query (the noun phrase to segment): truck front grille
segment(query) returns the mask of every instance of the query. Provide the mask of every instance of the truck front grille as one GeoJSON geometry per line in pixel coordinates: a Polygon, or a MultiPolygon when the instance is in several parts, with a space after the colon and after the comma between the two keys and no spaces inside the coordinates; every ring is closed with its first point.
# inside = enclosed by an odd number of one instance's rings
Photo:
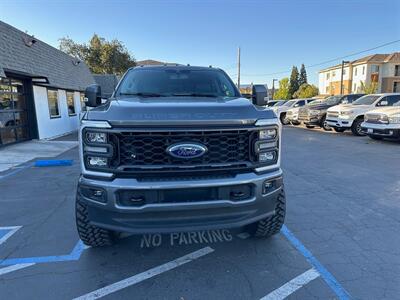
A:
{"type": "Polygon", "coordinates": [[[248,167],[256,160],[253,155],[252,146],[257,138],[257,131],[245,129],[246,130],[217,130],[195,131],[124,131],[117,133],[112,133],[118,142],[116,149],[117,154],[111,164],[115,168],[121,168],[127,171],[156,171],[193,170],[197,169],[208,170],[214,169],[219,170],[229,167],[248,167]],[[207,147],[208,151],[201,157],[186,159],[176,158],[167,153],[166,149],[170,146],[177,143],[199,143],[207,147]]]}
{"type": "Polygon", "coordinates": [[[339,112],[335,111],[331,111],[333,112],[328,112],[327,114],[327,118],[338,118],[339,114],[339,112]]]}

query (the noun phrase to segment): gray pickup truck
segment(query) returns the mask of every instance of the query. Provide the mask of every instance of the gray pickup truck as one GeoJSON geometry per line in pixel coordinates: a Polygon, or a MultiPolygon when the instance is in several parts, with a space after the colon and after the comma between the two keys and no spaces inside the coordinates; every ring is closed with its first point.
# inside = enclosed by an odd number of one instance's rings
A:
{"type": "Polygon", "coordinates": [[[76,202],[76,222],[79,235],[84,243],[91,246],[111,245],[121,232],[140,233],[165,233],[242,227],[253,236],[268,237],[279,232],[284,222],[286,208],[281,165],[281,125],[273,111],[265,107],[266,90],[264,86],[253,85],[252,100],[242,98],[238,90],[226,73],[220,69],[209,67],[169,66],[142,66],[129,69],[122,78],[112,96],[105,104],[101,104],[101,88],[97,85],[88,86],[85,93],[86,104],[91,108],[82,117],[79,137],[80,141],[81,173],[78,184],[76,202]]]}

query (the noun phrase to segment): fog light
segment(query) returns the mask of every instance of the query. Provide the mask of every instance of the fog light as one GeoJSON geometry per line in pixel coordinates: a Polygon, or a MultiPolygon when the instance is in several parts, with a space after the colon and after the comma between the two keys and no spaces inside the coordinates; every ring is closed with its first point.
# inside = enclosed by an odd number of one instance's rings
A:
{"type": "Polygon", "coordinates": [[[263,188],[262,190],[263,194],[266,194],[270,192],[274,189],[275,184],[273,183],[276,181],[265,181],[263,184],[263,188]]]}
{"type": "Polygon", "coordinates": [[[88,157],[88,163],[90,166],[99,167],[106,167],[108,163],[108,159],[104,157],[88,157]]]}
{"type": "Polygon", "coordinates": [[[259,131],[259,138],[262,139],[274,139],[277,135],[277,130],[274,128],[270,129],[264,129],[259,131]]]}
{"type": "Polygon", "coordinates": [[[86,138],[89,143],[106,143],[107,141],[107,137],[106,133],[98,132],[87,132],[86,134],[86,138]]]}
{"type": "Polygon", "coordinates": [[[97,147],[89,146],[85,146],[84,149],[85,152],[92,152],[103,153],[107,153],[108,151],[106,147],[97,147]]]}
{"type": "Polygon", "coordinates": [[[79,190],[81,195],[85,197],[98,202],[105,203],[107,202],[106,192],[103,190],[98,188],[94,188],[85,186],[80,186],[79,190]]]}
{"type": "Polygon", "coordinates": [[[275,152],[273,151],[269,151],[267,152],[259,153],[258,159],[259,157],[259,162],[271,162],[275,160],[275,152]]]}

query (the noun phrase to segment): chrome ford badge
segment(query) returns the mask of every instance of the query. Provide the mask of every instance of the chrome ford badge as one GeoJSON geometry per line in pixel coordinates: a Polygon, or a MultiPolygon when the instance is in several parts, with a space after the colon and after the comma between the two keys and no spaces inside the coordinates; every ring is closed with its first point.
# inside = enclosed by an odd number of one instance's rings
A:
{"type": "Polygon", "coordinates": [[[178,158],[189,158],[187,159],[199,157],[203,155],[207,152],[207,147],[201,144],[195,143],[178,143],[170,146],[166,149],[167,153],[168,153],[172,156],[178,158]]]}

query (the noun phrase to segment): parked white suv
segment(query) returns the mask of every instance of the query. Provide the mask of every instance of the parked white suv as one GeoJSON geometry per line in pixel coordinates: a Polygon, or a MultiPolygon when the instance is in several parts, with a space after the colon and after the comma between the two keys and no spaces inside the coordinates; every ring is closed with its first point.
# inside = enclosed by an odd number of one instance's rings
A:
{"type": "Polygon", "coordinates": [[[348,129],[350,129],[354,135],[359,136],[366,135],[362,130],[361,124],[364,122],[364,117],[365,113],[378,107],[384,107],[391,106],[400,100],[400,93],[385,93],[383,94],[372,94],[361,97],[352,103],[350,104],[343,104],[332,107],[328,109],[327,114],[326,121],[329,126],[334,128],[335,132],[343,132],[348,129]]]}
{"type": "Polygon", "coordinates": [[[400,96],[399,101],[395,103],[392,107],[383,107],[375,109],[366,113],[365,116],[365,121],[361,124],[363,132],[373,139],[379,140],[385,138],[396,139],[400,139],[400,96]]]}
{"type": "Polygon", "coordinates": [[[283,125],[285,125],[289,124],[289,120],[287,118],[287,114],[288,110],[294,108],[298,108],[306,105],[310,99],[295,99],[285,102],[283,105],[279,106],[273,106],[272,109],[276,114],[280,120],[283,125]]]}

